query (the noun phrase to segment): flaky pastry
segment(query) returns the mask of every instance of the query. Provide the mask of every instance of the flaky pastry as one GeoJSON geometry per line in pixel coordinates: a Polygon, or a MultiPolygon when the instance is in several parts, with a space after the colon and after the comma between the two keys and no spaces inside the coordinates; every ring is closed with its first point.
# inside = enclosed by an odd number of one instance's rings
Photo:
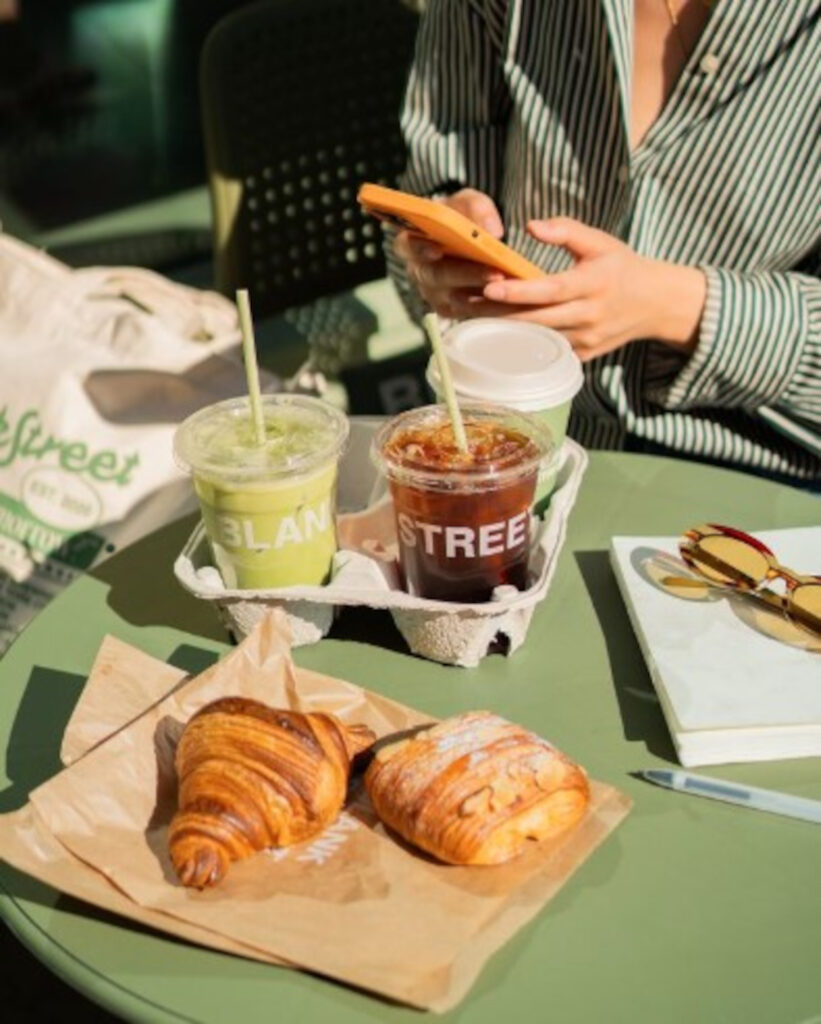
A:
{"type": "Polygon", "coordinates": [[[200,710],[186,724],[175,755],[179,783],[178,810],[170,824],[168,836],[169,852],[175,870],[183,885],[202,888],[219,882],[231,861],[243,859],[264,848],[289,845],[310,838],[335,820],[345,800],[351,763],[356,754],[371,744],[375,734],[364,726],[347,727],[332,714],[298,712],[271,708],[254,700],[233,697],[216,700],[200,710]]]}
{"type": "Polygon", "coordinates": [[[365,785],[378,817],[407,841],[447,863],[471,865],[503,863],[520,853],[529,840],[542,840],[565,830],[580,820],[589,803],[589,787],[585,772],[543,738],[488,711],[476,711],[454,716],[421,733],[378,750],[365,775],[365,785]]]}

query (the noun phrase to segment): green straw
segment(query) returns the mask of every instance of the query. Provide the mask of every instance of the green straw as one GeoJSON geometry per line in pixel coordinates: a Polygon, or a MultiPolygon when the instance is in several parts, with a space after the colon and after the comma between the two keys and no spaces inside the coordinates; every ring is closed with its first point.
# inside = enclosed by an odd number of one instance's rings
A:
{"type": "Polygon", "coordinates": [[[266,435],[263,415],[253,326],[247,289],[239,289],[236,293],[236,299],[242,334],[242,348],[256,443],[261,446],[265,443],[266,435]]]}
{"type": "Polygon", "coordinates": [[[460,450],[464,452],[468,452],[468,446],[462,418],[451,379],[450,369],[439,329],[437,316],[433,313],[428,313],[423,318],[424,327],[430,339],[437,365],[441,384],[452,425],[455,440],[460,450]]]}

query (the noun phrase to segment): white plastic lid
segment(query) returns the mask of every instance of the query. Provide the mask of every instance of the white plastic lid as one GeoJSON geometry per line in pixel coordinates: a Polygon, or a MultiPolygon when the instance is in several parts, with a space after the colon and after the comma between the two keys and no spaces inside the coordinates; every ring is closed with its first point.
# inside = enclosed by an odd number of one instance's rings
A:
{"type": "MultiPolygon", "coordinates": [[[[573,398],[584,382],[581,363],[566,338],[555,330],[536,324],[495,318],[478,318],[457,323],[445,333],[444,342],[455,390],[460,396],[495,402],[525,411],[556,407],[573,398]]],[[[438,392],[439,376],[435,361],[431,359],[426,373],[431,386],[438,392]]]]}

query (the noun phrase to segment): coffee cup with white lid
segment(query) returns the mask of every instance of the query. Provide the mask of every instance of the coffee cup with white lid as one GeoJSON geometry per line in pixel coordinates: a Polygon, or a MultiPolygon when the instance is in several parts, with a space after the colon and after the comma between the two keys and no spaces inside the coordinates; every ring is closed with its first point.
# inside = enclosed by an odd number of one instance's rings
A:
{"type": "MultiPolygon", "coordinates": [[[[550,430],[558,457],[564,440],[572,401],[584,382],[581,363],[567,339],[557,331],[534,323],[496,318],[477,318],[453,324],[445,333],[444,342],[455,393],[460,400],[488,401],[534,415],[550,430]]],[[[558,469],[558,460],[542,474],[537,490],[536,507],[541,509],[554,488],[558,469]]],[[[428,382],[439,400],[443,398],[436,359],[430,358],[426,374],[428,382]]]]}

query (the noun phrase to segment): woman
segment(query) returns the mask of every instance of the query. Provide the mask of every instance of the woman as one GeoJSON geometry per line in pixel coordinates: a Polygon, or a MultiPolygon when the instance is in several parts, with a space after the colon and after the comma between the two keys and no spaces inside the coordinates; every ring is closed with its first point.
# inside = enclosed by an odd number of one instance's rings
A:
{"type": "Polygon", "coordinates": [[[562,330],[585,363],[586,385],[575,401],[569,432],[587,446],[676,453],[739,466],[811,486],[821,482],[821,108],[821,0],[434,0],[429,0],[421,25],[402,121],[410,156],[402,188],[443,199],[551,273],[535,283],[503,280],[482,266],[446,258],[438,248],[400,232],[388,260],[408,304],[419,299],[445,317],[504,316],[524,318],[562,330]]]}

